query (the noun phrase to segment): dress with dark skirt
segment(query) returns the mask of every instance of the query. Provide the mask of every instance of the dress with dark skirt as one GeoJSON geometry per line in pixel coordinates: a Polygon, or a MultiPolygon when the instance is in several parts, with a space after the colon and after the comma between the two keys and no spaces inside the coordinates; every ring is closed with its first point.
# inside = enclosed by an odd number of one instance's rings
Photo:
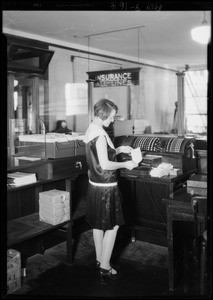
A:
{"type": "MultiPolygon", "coordinates": [[[[96,229],[104,230],[104,231],[113,229],[113,227],[117,225],[120,226],[124,224],[124,221],[121,204],[121,195],[119,190],[118,185],[111,186],[103,185],[117,182],[117,174],[116,170],[103,170],[99,163],[96,147],[96,143],[99,136],[97,136],[86,143],[86,154],[88,169],[89,184],[88,187],[88,196],[86,216],[86,220],[91,227],[91,228],[96,229]],[[99,186],[89,183],[100,183],[104,186],[99,186]]],[[[110,147],[107,142],[108,158],[112,161],[116,161],[116,152],[114,148],[110,147]]],[[[109,138],[107,135],[107,141],[109,138]]]]}

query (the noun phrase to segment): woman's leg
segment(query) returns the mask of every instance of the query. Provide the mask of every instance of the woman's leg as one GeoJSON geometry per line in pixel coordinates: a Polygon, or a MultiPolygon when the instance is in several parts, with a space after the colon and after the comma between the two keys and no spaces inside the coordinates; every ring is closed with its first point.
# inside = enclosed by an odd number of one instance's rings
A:
{"type": "MultiPolygon", "coordinates": [[[[101,268],[108,270],[111,268],[110,263],[110,261],[117,234],[117,233],[119,226],[116,225],[113,230],[107,230],[105,233],[103,240],[103,244],[101,262],[101,268]]],[[[112,274],[116,274],[117,273],[114,269],[112,274]]]]}
{"type": "Polygon", "coordinates": [[[95,229],[93,229],[93,237],[95,246],[96,256],[96,260],[100,262],[101,262],[102,252],[103,246],[103,242],[104,234],[103,230],[95,229]]]}

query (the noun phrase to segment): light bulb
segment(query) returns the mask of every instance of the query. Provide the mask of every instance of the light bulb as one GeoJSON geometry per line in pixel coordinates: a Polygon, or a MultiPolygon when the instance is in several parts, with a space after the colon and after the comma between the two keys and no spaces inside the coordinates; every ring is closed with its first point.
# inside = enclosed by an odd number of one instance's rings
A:
{"type": "Polygon", "coordinates": [[[205,18],[205,11],[204,14],[204,20],[202,21],[202,25],[198,27],[192,29],[191,31],[191,35],[193,40],[202,44],[207,44],[209,42],[210,38],[210,27],[207,22],[205,18]]]}
{"type": "Polygon", "coordinates": [[[193,40],[202,44],[207,44],[209,42],[210,36],[210,26],[206,25],[203,25],[192,29],[191,32],[192,38],[193,40]]]}

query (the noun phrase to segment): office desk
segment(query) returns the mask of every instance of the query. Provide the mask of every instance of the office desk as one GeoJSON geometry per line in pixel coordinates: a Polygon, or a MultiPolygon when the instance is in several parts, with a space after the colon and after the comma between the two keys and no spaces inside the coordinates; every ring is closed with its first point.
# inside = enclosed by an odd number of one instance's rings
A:
{"type": "Polygon", "coordinates": [[[190,172],[176,176],[168,176],[160,178],[142,175],[134,170],[131,171],[123,169],[120,172],[120,178],[119,183],[123,201],[123,210],[126,224],[132,228],[132,240],[138,239],[167,247],[167,219],[166,204],[162,202],[162,198],[167,198],[172,193],[178,189],[189,177],[191,173],[190,172]]]}
{"type": "MultiPolygon", "coordinates": [[[[197,195],[192,195],[187,192],[186,188],[182,188],[169,195],[169,197],[162,200],[167,206],[167,231],[168,251],[169,259],[168,263],[169,281],[169,288],[172,293],[175,289],[175,278],[174,257],[174,242],[173,221],[189,221],[194,222],[194,208],[192,202],[192,198],[197,195]]],[[[203,208],[198,215],[198,235],[202,235],[206,228],[206,215],[207,199],[203,203],[203,208]]]]}

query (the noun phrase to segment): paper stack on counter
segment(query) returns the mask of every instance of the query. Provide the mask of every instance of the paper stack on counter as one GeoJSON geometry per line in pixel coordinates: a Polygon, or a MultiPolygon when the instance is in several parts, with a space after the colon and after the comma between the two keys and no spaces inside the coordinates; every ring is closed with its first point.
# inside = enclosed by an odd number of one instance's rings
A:
{"type": "Polygon", "coordinates": [[[169,175],[170,170],[174,169],[173,168],[173,165],[172,165],[168,163],[161,163],[157,168],[153,168],[150,172],[150,176],[153,177],[159,177],[159,178],[169,175]]]}
{"type": "Polygon", "coordinates": [[[142,160],[142,154],[140,148],[140,147],[136,148],[131,151],[132,160],[136,163],[140,163],[142,160]]]}
{"type": "Polygon", "coordinates": [[[34,162],[42,159],[39,157],[25,156],[20,156],[16,158],[19,160],[24,160],[32,162],[34,162]]]}
{"type": "Polygon", "coordinates": [[[8,186],[20,186],[30,184],[37,182],[36,175],[35,173],[29,173],[19,172],[16,172],[12,173],[8,173],[7,176],[7,180],[8,186]]]}

